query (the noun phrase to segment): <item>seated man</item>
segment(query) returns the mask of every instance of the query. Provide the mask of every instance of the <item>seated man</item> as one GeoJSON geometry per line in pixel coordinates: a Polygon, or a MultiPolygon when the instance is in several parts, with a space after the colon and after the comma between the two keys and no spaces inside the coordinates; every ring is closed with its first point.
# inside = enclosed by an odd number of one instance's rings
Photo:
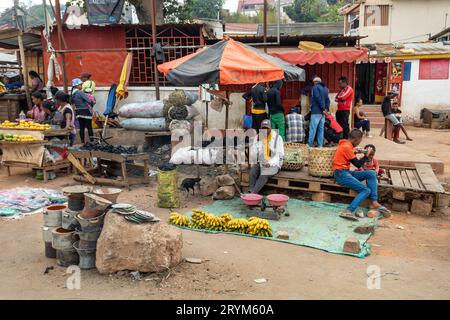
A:
{"type": "Polygon", "coordinates": [[[374,150],[369,148],[360,152],[365,154],[363,158],[358,159],[355,154],[354,148],[360,144],[363,138],[363,133],[357,129],[351,131],[348,140],[344,139],[340,141],[333,162],[334,176],[338,184],[356,191],[359,193],[345,211],[340,212],[340,217],[357,220],[355,213],[362,202],[368,197],[371,202],[370,208],[377,210],[381,213],[390,213],[390,211],[379,203],[377,190],[378,186],[377,174],[374,170],[364,171],[349,171],[351,163],[357,168],[361,168],[366,162],[370,161],[368,157],[372,157],[374,150]],[[362,181],[367,181],[367,186],[361,182],[362,181]]]}
{"type": "Polygon", "coordinates": [[[398,119],[393,111],[391,101],[394,97],[398,96],[398,93],[394,91],[389,91],[387,96],[384,99],[381,106],[382,112],[384,117],[392,123],[394,127],[394,131],[393,134],[394,138],[393,141],[400,144],[404,144],[406,142],[401,141],[398,139],[400,130],[402,130],[405,135],[407,139],[407,140],[412,141],[403,125],[398,119]]]}
{"type": "Polygon", "coordinates": [[[333,146],[333,145],[338,143],[342,138],[343,140],[343,129],[336,120],[330,113],[327,113],[325,121],[325,124],[324,137],[327,141],[329,145],[333,146]]]}
{"type": "Polygon", "coordinates": [[[291,109],[290,113],[286,115],[286,142],[299,143],[303,143],[305,138],[304,126],[303,115],[300,114],[300,107],[296,106],[291,109]]]}
{"type": "Polygon", "coordinates": [[[257,156],[257,163],[252,165],[250,172],[249,183],[249,193],[257,193],[262,189],[269,179],[272,176],[278,173],[282,166],[282,162],[284,157],[284,146],[282,138],[276,131],[271,129],[271,124],[270,120],[266,119],[261,122],[261,129],[258,138],[263,140],[256,141],[255,151],[257,156]],[[265,128],[265,131],[261,130],[265,128]]]}

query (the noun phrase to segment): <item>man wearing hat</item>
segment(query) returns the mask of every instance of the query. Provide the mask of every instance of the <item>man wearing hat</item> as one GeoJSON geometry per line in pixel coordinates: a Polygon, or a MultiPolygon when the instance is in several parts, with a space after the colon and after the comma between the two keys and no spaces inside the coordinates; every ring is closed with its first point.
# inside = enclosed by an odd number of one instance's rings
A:
{"type": "Polygon", "coordinates": [[[284,147],[283,140],[281,137],[276,131],[271,129],[271,124],[270,120],[266,119],[261,122],[260,131],[258,138],[259,141],[256,141],[255,150],[257,157],[257,163],[252,165],[250,172],[249,183],[249,193],[257,193],[262,189],[269,179],[269,178],[278,173],[282,166],[284,155],[284,147]]]}
{"type": "Polygon", "coordinates": [[[82,91],[86,93],[86,89],[90,89],[91,91],[92,96],[95,92],[95,90],[96,86],[94,81],[90,79],[92,75],[90,73],[86,72],[82,72],[80,76],[80,80],[83,81],[82,87],[82,91]]]}
{"type": "Polygon", "coordinates": [[[318,147],[323,147],[324,137],[325,115],[328,113],[330,105],[329,93],[328,89],[322,82],[321,78],[315,77],[313,80],[314,85],[312,90],[311,103],[311,113],[309,125],[309,132],[308,143],[309,147],[313,147],[316,136],[317,134],[317,143],[318,147]]]}
{"type": "Polygon", "coordinates": [[[392,107],[391,100],[398,96],[398,92],[393,90],[390,90],[384,99],[381,106],[382,112],[384,117],[392,123],[394,127],[394,131],[393,136],[394,137],[393,141],[399,144],[403,144],[406,142],[401,141],[398,139],[400,130],[402,130],[405,135],[407,139],[407,140],[412,141],[403,125],[398,119],[392,109],[392,107]]]}

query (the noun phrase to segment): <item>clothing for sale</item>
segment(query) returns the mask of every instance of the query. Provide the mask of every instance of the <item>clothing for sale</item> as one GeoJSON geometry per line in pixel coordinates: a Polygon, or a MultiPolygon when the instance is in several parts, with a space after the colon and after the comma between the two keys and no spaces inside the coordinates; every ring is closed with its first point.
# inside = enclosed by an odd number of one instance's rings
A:
{"type": "Polygon", "coordinates": [[[340,90],[336,96],[335,101],[337,102],[338,106],[337,110],[342,111],[340,110],[345,110],[347,111],[351,109],[351,105],[354,99],[354,91],[348,84],[346,87],[340,90]]]}

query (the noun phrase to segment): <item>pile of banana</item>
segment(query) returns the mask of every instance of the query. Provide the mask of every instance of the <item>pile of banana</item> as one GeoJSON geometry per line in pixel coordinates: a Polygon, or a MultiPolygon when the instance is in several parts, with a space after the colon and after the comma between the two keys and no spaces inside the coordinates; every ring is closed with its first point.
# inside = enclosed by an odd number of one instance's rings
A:
{"type": "Polygon", "coordinates": [[[269,223],[268,220],[259,218],[257,217],[250,217],[248,220],[248,233],[252,235],[255,235],[263,237],[272,237],[272,228],[269,223]]]}
{"type": "Polygon", "coordinates": [[[220,219],[221,217],[224,222],[224,225],[226,225],[229,221],[233,219],[233,216],[231,214],[227,213],[224,213],[220,215],[220,219]]]}
{"type": "Polygon", "coordinates": [[[206,216],[208,213],[202,210],[197,209],[193,209],[195,210],[192,210],[191,222],[190,227],[196,229],[205,229],[206,225],[206,216]]]}
{"type": "Polygon", "coordinates": [[[247,233],[248,224],[249,224],[248,220],[239,218],[240,219],[231,219],[226,225],[226,231],[233,232],[243,233],[247,233]]]}
{"type": "Polygon", "coordinates": [[[224,231],[225,229],[225,223],[224,219],[219,216],[216,216],[212,214],[208,213],[205,216],[205,220],[206,228],[204,229],[215,231],[224,231]]]}
{"type": "Polygon", "coordinates": [[[190,225],[190,221],[188,216],[183,215],[177,212],[171,212],[170,215],[169,222],[172,224],[180,226],[186,226],[186,227],[190,225]]]}

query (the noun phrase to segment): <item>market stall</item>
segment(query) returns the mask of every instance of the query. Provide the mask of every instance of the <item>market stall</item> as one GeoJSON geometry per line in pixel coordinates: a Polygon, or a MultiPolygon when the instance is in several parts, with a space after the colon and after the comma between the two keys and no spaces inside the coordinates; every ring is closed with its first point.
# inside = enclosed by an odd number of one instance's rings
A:
{"type": "Polygon", "coordinates": [[[18,118],[21,110],[27,110],[27,101],[25,93],[6,93],[0,97],[0,121],[6,121],[4,120],[14,121],[18,118]]]}
{"type": "Polygon", "coordinates": [[[11,175],[11,167],[16,167],[29,168],[42,171],[42,179],[46,182],[49,177],[48,172],[63,169],[65,169],[69,175],[71,165],[67,158],[67,147],[69,131],[62,129],[52,129],[48,126],[35,123],[30,121],[28,125],[23,127],[14,122],[4,122],[0,127],[0,147],[2,151],[2,163],[7,169],[9,175],[11,175]]]}

